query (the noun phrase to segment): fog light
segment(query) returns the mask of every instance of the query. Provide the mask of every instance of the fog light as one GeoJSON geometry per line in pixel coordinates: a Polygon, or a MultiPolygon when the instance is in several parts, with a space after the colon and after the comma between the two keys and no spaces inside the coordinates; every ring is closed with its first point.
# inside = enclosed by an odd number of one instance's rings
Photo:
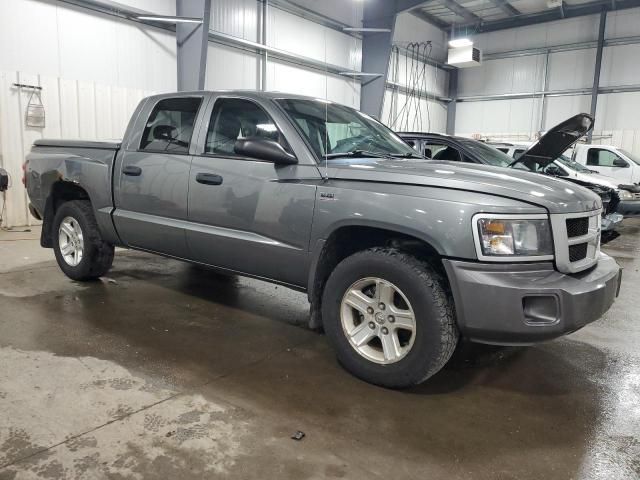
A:
{"type": "Polygon", "coordinates": [[[558,298],[554,296],[546,296],[535,295],[531,296],[525,296],[523,299],[523,308],[525,320],[525,323],[529,325],[553,325],[559,321],[559,311],[560,313],[558,298]]]}

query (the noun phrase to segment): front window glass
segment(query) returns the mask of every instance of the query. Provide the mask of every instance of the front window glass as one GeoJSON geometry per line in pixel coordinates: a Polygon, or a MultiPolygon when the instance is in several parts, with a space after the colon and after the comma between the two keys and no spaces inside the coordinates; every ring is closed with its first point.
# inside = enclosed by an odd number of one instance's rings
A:
{"type": "Polygon", "coordinates": [[[260,107],[252,101],[234,98],[224,98],[216,101],[210,120],[205,147],[205,153],[229,156],[238,156],[235,152],[235,144],[237,140],[249,138],[260,138],[272,140],[281,144],[285,150],[290,149],[283,136],[269,115],[260,107]]]}
{"type": "Polygon", "coordinates": [[[154,108],[144,128],[140,150],[171,153],[188,153],[195,121],[198,109],[201,103],[201,97],[180,97],[166,99],[159,101],[154,108]]]}
{"type": "Polygon", "coordinates": [[[620,148],[620,152],[624,154],[624,155],[635,163],[639,165],[640,165],[640,157],[625,150],[621,149],[620,148]]]}
{"type": "Polygon", "coordinates": [[[467,149],[474,153],[478,157],[482,159],[487,164],[502,167],[509,167],[514,160],[508,155],[500,151],[495,148],[478,141],[470,139],[459,139],[460,143],[467,149]]]}
{"type": "Polygon", "coordinates": [[[319,159],[327,159],[353,156],[414,157],[418,158],[419,154],[409,145],[389,129],[374,119],[352,108],[319,100],[297,99],[279,99],[277,102],[298,127],[319,159]]]}
{"type": "Polygon", "coordinates": [[[588,166],[611,167],[618,166],[613,164],[618,160],[622,161],[626,164],[627,162],[620,157],[615,153],[609,150],[603,149],[593,148],[589,148],[587,156],[587,162],[586,162],[588,166]]]}
{"type": "Polygon", "coordinates": [[[462,156],[458,150],[450,146],[443,143],[433,143],[429,141],[425,143],[424,150],[424,157],[435,160],[462,161],[462,156]]]}

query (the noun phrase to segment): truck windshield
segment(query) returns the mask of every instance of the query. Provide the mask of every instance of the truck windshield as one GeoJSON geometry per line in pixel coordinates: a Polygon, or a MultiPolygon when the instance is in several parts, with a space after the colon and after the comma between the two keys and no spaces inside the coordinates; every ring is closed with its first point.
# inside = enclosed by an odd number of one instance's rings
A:
{"type": "Polygon", "coordinates": [[[591,173],[595,172],[579,163],[572,160],[564,155],[562,155],[556,159],[558,161],[567,167],[575,171],[583,173],[591,173]]]}
{"type": "Polygon", "coordinates": [[[639,165],[640,165],[640,157],[629,152],[625,150],[621,149],[620,148],[620,153],[621,151],[624,155],[635,163],[639,165]]]}
{"type": "Polygon", "coordinates": [[[513,163],[513,159],[508,155],[497,149],[482,142],[471,139],[465,139],[459,138],[459,141],[465,148],[469,150],[478,157],[485,163],[489,165],[503,167],[508,167],[513,163]]]}
{"type": "Polygon", "coordinates": [[[375,157],[421,158],[415,150],[389,129],[371,117],[352,108],[320,100],[296,99],[279,99],[275,100],[284,110],[303,135],[319,159],[330,161],[337,158],[370,156],[375,157]]]}

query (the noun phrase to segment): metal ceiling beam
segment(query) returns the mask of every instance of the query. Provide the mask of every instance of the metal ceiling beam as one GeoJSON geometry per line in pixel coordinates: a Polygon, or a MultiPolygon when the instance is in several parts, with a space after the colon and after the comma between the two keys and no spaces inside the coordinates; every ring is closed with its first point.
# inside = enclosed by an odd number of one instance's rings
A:
{"type": "Polygon", "coordinates": [[[436,17],[429,14],[419,8],[414,9],[407,11],[414,16],[428,23],[433,25],[442,30],[448,29],[451,25],[441,20],[436,17]]]}
{"type": "MultiPolygon", "coordinates": [[[[470,21],[466,24],[458,28],[464,28],[466,27],[473,28],[474,33],[482,33],[505,29],[514,28],[554,21],[562,19],[561,13],[559,9],[550,10],[529,14],[525,14],[515,17],[478,23],[477,21],[470,21]]],[[[599,14],[604,7],[607,10],[613,10],[610,0],[597,0],[592,2],[578,5],[570,5],[564,4],[563,10],[564,14],[564,18],[572,18],[582,16],[599,14]]],[[[619,10],[640,7],[640,0],[616,0],[615,5],[615,10],[619,10]]]]}
{"type": "Polygon", "coordinates": [[[443,5],[451,11],[458,15],[462,17],[471,24],[474,24],[482,22],[482,18],[481,18],[463,6],[459,4],[454,0],[441,0],[442,5],[443,5]]]}
{"type": "Polygon", "coordinates": [[[494,5],[500,9],[506,14],[510,16],[517,16],[523,14],[519,10],[512,5],[506,0],[490,0],[494,5]]]}

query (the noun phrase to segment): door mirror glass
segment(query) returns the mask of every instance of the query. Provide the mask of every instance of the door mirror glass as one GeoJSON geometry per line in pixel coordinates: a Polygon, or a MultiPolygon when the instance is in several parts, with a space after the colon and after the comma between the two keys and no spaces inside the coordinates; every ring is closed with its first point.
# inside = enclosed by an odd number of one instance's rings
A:
{"type": "Polygon", "coordinates": [[[278,142],[260,137],[252,137],[244,139],[240,139],[235,142],[234,148],[234,152],[239,155],[260,160],[264,160],[272,162],[276,164],[285,164],[289,165],[297,163],[297,158],[293,155],[287,152],[278,142]]]}

